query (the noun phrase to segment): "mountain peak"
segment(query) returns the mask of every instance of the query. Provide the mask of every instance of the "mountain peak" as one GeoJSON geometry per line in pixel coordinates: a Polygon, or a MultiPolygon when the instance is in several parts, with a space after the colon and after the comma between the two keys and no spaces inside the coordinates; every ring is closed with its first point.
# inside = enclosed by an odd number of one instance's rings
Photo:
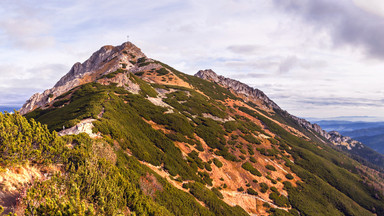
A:
{"type": "MultiPolygon", "coordinates": [[[[206,69],[204,70],[200,70],[194,75],[196,76],[203,79],[212,81],[217,82],[219,82],[220,78],[219,80],[219,75],[218,75],[211,69],[206,69]]],[[[220,77],[222,77],[221,75],[220,77]]]]}
{"type": "Polygon", "coordinates": [[[78,62],[73,65],[69,72],[65,75],[55,84],[53,88],[45,90],[43,93],[36,93],[28,100],[26,102],[20,110],[20,114],[25,114],[39,107],[42,107],[53,100],[56,97],[64,93],[77,86],[87,83],[95,81],[99,78],[120,69],[129,70],[133,70],[137,67],[137,63],[140,59],[147,58],[145,54],[137,46],[130,42],[126,42],[118,46],[106,45],[102,47],[97,51],[93,53],[89,59],[82,63],[78,62]]]}
{"type": "Polygon", "coordinates": [[[69,82],[76,79],[82,78],[86,73],[90,74],[96,72],[95,76],[104,75],[114,71],[123,66],[121,65],[132,66],[131,62],[139,58],[146,57],[144,53],[136,46],[130,42],[126,42],[119,46],[106,45],[102,47],[97,51],[93,53],[91,57],[83,63],[78,62],[74,64],[70,71],[56,83],[54,87],[57,87],[65,85],[69,82]]]}

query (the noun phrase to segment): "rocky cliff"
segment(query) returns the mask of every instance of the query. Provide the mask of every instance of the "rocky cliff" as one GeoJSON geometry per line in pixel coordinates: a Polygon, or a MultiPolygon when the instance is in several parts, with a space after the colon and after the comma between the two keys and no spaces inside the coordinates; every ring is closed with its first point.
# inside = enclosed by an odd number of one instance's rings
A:
{"type": "Polygon", "coordinates": [[[261,90],[253,88],[247,85],[236,80],[231,79],[220,75],[218,75],[213,71],[210,69],[206,69],[208,70],[201,70],[195,74],[195,76],[200,78],[214,82],[219,84],[226,88],[227,88],[236,92],[236,93],[244,95],[245,97],[249,99],[260,100],[266,108],[273,109],[282,109],[264,94],[261,90]]]}
{"type": "Polygon", "coordinates": [[[68,73],[57,82],[53,88],[45,90],[43,93],[36,93],[23,105],[19,112],[23,115],[39,107],[43,108],[57,97],[71,89],[82,84],[95,81],[102,76],[115,71],[118,69],[123,69],[131,71],[135,71],[139,66],[140,59],[145,59],[146,57],[139,48],[130,42],[126,42],[119,46],[112,46],[110,45],[104,46],[94,53],[92,55],[89,59],[82,63],[75,63],[68,73]]]}

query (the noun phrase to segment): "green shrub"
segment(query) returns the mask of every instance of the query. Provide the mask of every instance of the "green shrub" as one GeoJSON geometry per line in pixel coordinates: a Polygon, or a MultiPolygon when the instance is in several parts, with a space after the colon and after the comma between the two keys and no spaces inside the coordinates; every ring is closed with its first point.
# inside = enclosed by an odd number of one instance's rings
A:
{"type": "Polygon", "coordinates": [[[140,78],[133,74],[130,74],[130,79],[136,83],[139,84],[140,88],[140,94],[144,96],[155,97],[158,95],[155,89],[153,89],[153,87],[146,82],[140,79],[140,78]]]}
{"type": "Polygon", "coordinates": [[[212,171],[212,169],[209,163],[204,163],[204,166],[207,171],[212,171]]]}
{"type": "Polygon", "coordinates": [[[289,191],[287,190],[293,189],[293,187],[292,183],[288,181],[284,181],[283,183],[284,187],[283,189],[289,191]]]}
{"type": "Polygon", "coordinates": [[[254,144],[261,144],[261,143],[254,135],[248,134],[246,135],[242,135],[241,137],[248,142],[254,144]]]}
{"type": "Polygon", "coordinates": [[[212,186],[211,191],[217,195],[220,199],[224,199],[224,197],[221,192],[220,192],[218,188],[214,187],[213,188],[212,186]]]}
{"type": "Polygon", "coordinates": [[[237,206],[233,207],[230,206],[220,199],[218,197],[215,193],[210,190],[206,188],[201,184],[197,183],[193,183],[190,187],[190,191],[192,195],[193,195],[199,200],[205,203],[206,206],[216,215],[230,216],[235,215],[237,216],[248,215],[244,210],[237,206]]]}
{"type": "Polygon", "coordinates": [[[267,184],[265,183],[259,183],[260,188],[260,192],[262,193],[266,193],[269,188],[267,184]]]}
{"type": "Polygon", "coordinates": [[[248,194],[257,196],[258,194],[258,192],[251,188],[247,188],[247,192],[248,194]]]}
{"type": "Polygon", "coordinates": [[[137,58],[137,63],[140,63],[138,64],[143,63],[146,61],[146,57],[142,57],[138,59],[137,58]]]}
{"type": "Polygon", "coordinates": [[[250,155],[254,155],[254,151],[252,145],[248,144],[247,147],[248,151],[250,155]]]}
{"type": "Polygon", "coordinates": [[[276,193],[280,195],[280,194],[277,188],[273,186],[271,187],[270,188],[271,191],[276,193]]]}
{"type": "Polygon", "coordinates": [[[164,69],[166,68],[161,68],[157,70],[156,71],[157,75],[160,76],[165,75],[169,73],[168,70],[164,69]]]}
{"type": "Polygon", "coordinates": [[[125,73],[125,70],[119,69],[118,69],[115,71],[102,76],[100,79],[104,78],[108,78],[109,79],[114,78],[117,74],[121,73],[125,73]]]}
{"type": "Polygon", "coordinates": [[[266,176],[267,179],[271,181],[271,183],[276,184],[277,184],[277,181],[271,177],[270,176],[266,176]]]}
{"type": "Polygon", "coordinates": [[[13,114],[6,113],[4,114],[0,112],[0,156],[0,165],[5,166],[10,166],[22,164],[29,162],[36,163],[49,164],[53,162],[59,162],[64,160],[67,151],[64,147],[65,143],[56,133],[50,133],[46,125],[37,122],[33,119],[28,120],[17,112],[13,114]]]}
{"type": "Polygon", "coordinates": [[[68,102],[69,102],[69,99],[61,99],[63,100],[55,101],[53,104],[54,107],[59,107],[63,105],[68,102]]]}
{"type": "Polygon", "coordinates": [[[294,178],[293,175],[292,175],[288,173],[288,174],[285,175],[285,176],[287,179],[292,180],[294,178]]]}
{"type": "Polygon", "coordinates": [[[140,63],[139,62],[138,67],[143,67],[148,65],[152,62],[142,62],[144,63],[140,63]]]}
{"type": "Polygon", "coordinates": [[[255,168],[253,167],[251,163],[247,162],[246,162],[242,164],[242,168],[248,171],[252,174],[260,177],[261,176],[262,176],[260,172],[255,168]]]}
{"type": "Polygon", "coordinates": [[[269,170],[274,171],[276,171],[276,168],[273,166],[268,164],[269,165],[264,166],[269,170]]]}
{"type": "Polygon", "coordinates": [[[226,132],[230,133],[235,130],[237,129],[237,123],[234,121],[228,121],[224,123],[224,127],[226,131],[226,132]]]}
{"type": "Polygon", "coordinates": [[[250,159],[250,162],[255,163],[258,161],[253,157],[248,158],[250,159]]]}
{"type": "Polygon", "coordinates": [[[223,164],[219,159],[215,158],[214,157],[213,162],[218,168],[220,168],[224,165],[223,164]]]}
{"type": "Polygon", "coordinates": [[[279,194],[275,192],[271,192],[273,193],[270,193],[269,197],[277,206],[282,207],[288,207],[286,208],[290,207],[290,204],[287,198],[286,197],[279,194]]]}

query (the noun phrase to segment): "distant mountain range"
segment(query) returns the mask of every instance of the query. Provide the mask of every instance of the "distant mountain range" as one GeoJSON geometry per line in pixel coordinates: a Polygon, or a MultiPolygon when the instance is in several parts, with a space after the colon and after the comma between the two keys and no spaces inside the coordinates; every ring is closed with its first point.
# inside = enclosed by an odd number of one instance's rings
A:
{"type": "Polygon", "coordinates": [[[317,124],[321,126],[324,130],[329,131],[337,131],[343,135],[347,136],[359,141],[373,149],[383,154],[384,154],[384,122],[376,122],[350,121],[328,120],[323,120],[321,121],[316,121],[317,124]]]}

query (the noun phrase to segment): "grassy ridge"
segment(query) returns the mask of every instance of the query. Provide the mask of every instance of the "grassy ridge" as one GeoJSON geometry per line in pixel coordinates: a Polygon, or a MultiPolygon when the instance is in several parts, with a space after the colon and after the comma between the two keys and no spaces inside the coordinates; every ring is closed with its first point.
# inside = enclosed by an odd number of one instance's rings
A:
{"type": "MultiPolygon", "coordinates": [[[[238,207],[230,207],[221,201],[214,192],[205,188],[205,184],[212,185],[208,172],[212,170],[211,165],[202,161],[197,150],[184,157],[173,141],[179,141],[194,147],[199,151],[203,150],[200,142],[194,138],[194,133],[203,138],[214,154],[222,156],[227,160],[242,162],[243,168],[256,175],[262,175],[245,158],[255,154],[254,145],[261,145],[260,140],[254,136],[266,132],[246,117],[233,115],[234,121],[224,123],[203,117],[204,112],[220,118],[227,118],[232,109],[222,105],[221,101],[229,98],[238,99],[228,90],[216,84],[191,76],[183,74],[165,65],[171,71],[184,80],[196,88],[194,89],[172,86],[150,85],[135,76],[130,77],[135,82],[140,84],[142,92],[137,95],[131,94],[123,89],[112,86],[104,86],[93,83],[84,85],[74,92],[67,104],[62,107],[49,110],[37,110],[27,115],[28,118],[34,118],[48,125],[51,130],[61,129],[63,125],[68,127],[85,118],[91,117],[96,119],[98,114],[104,108],[103,118],[95,121],[95,132],[100,131],[109,143],[121,147],[117,154],[117,173],[128,179],[128,183],[116,177],[115,185],[129,184],[141,189],[136,191],[139,195],[133,195],[120,202],[128,202],[128,208],[142,213],[158,205],[161,214],[192,215],[241,215],[245,212],[238,207]],[[191,199],[190,195],[175,189],[144,166],[139,163],[137,159],[162,167],[179,181],[192,180],[196,182],[186,186],[195,197],[206,204],[209,210],[198,205],[192,200],[185,203],[176,200],[176,196],[191,199]],[[155,202],[141,198],[142,202],[148,203],[148,208],[138,209],[129,201],[148,190],[139,184],[147,181],[158,182],[155,196],[149,195],[155,202]],[[156,106],[144,97],[158,95],[152,87],[175,90],[167,94],[163,101],[172,106],[172,114],[167,108],[156,106]],[[160,130],[156,130],[147,122],[154,122],[169,131],[165,134],[160,130]],[[249,143],[244,150],[239,140],[249,143]],[[124,151],[129,151],[135,157],[128,157],[124,151]],[[193,212],[191,208],[196,208],[199,213],[193,212]],[[163,193],[159,188],[168,188],[163,193]],[[156,176],[157,181],[153,181],[152,175],[156,176]],[[228,135],[235,131],[238,135],[228,135]],[[204,93],[202,96],[196,89],[204,93]]],[[[384,213],[383,197],[376,194],[372,188],[366,185],[358,175],[357,162],[340,152],[315,139],[311,141],[296,137],[269,119],[245,107],[236,107],[241,111],[249,114],[258,119],[278,137],[269,139],[273,145],[273,149],[255,148],[260,154],[273,158],[281,158],[286,160],[286,165],[304,181],[296,187],[287,184],[285,189],[289,192],[288,201],[274,190],[271,199],[279,206],[291,206],[303,215],[372,215],[371,211],[379,215],[384,213]],[[294,165],[281,152],[289,152],[295,161],[294,165]]],[[[295,210],[289,213],[271,209],[271,215],[295,215],[295,210]]],[[[116,172],[103,167],[92,168],[87,166],[81,169],[88,170],[104,170],[108,173],[116,172]]],[[[282,115],[273,116],[280,121],[289,124],[293,123],[282,115]]],[[[77,157],[75,167],[82,167],[81,157],[77,157]]],[[[121,209],[125,205],[119,204],[111,204],[114,209],[121,209]]],[[[253,158],[248,158],[253,164],[257,161],[253,158]]],[[[98,203],[103,201],[93,199],[92,203],[98,203]]],[[[272,183],[277,181],[267,176],[272,183]]],[[[221,163],[213,161],[219,168],[221,163]]],[[[275,167],[266,167],[272,171],[275,167]]],[[[94,210],[100,212],[100,206],[94,210]]],[[[82,174],[82,178],[87,178],[82,174]]]]}

